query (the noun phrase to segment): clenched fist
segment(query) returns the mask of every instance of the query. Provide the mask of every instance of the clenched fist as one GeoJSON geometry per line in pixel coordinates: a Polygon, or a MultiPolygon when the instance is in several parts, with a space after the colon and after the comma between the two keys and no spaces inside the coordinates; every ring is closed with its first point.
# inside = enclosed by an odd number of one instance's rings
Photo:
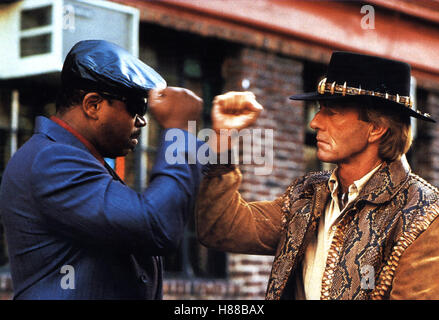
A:
{"type": "Polygon", "coordinates": [[[166,87],[168,88],[157,90],[150,90],[148,102],[150,112],[163,128],[176,128],[188,130],[188,121],[194,120],[198,120],[201,114],[203,101],[198,96],[188,89],[176,87],[166,87]]]}
{"type": "Polygon", "coordinates": [[[212,113],[211,113],[213,125],[213,130],[218,131],[221,129],[235,129],[239,130],[249,126],[255,122],[263,108],[256,100],[255,95],[251,92],[234,92],[232,91],[215,97],[213,104],[212,113]]]}
{"type": "Polygon", "coordinates": [[[209,146],[218,153],[225,152],[224,148],[228,149],[232,148],[232,140],[230,135],[221,134],[221,129],[225,129],[229,130],[234,129],[239,130],[249,126],[255,122],[263,108],[256,100],[255,95],[251,92],[229,92],[215,97],[211,115],[213,124],[212,126],[216,133],[216,139],[209,139],[209,146]]]}

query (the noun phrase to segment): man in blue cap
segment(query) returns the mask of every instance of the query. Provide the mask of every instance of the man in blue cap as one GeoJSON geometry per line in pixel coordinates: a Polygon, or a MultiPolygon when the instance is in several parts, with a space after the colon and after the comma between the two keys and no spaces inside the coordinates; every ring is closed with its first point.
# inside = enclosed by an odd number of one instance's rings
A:
{"type": "MultiPolygon", "coordinates": [[[[187,132],[188,121],[198,119],[203,101],[190,91],[182,88],[166,88],[166,83],[159,74],[123,49],[105,40],[81,41],[73,47],[66,58],[62,72],[62,89],[59,96],[56,115],[50,118],[37,117],[34,136],[13,155],[4,173],[0,193],[0,204],[7,237],[15,299],[160,299],[162,295],[162,263],[159,257],[177,248],[182,234],[187,215],[193,208],[193,201],[198,189],[201,168],[199,164],[167,164],[164,151],[171,142],[162,139],[148,189],[139,194],[126,186],[106,163],[104,157],[112,158],[125,155],[137,145],[141,127],[147,125],[144,116],[148,105],[152,114],[165,129],[182,129],[186,140],[197,139],[187,132]]],[[[186,147],[182,149],[187,157],[192,156],[186,147]]]]}

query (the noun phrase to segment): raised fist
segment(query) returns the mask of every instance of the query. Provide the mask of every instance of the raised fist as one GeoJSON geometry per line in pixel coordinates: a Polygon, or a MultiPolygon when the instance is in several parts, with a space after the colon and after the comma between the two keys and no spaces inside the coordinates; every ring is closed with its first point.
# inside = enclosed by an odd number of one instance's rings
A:
{"type": "Polygon", "coordinates": [[[202,110],[203,100],[191,91],[187,89],[178,87],[166,87],[168,88],[157,90],[151,90],[149,94],[148,105],[152,115],[159,123],[159,124],[165,128],[176,128],[188,130],[188,121],[194,120],[195,121],[199,119],[202,110]]]}
{"type": "Polygon", "coordinates": [[[263,109],[263,107],[256,101],[255,96],[252,92],[234,92],[232,91],[215,97],[211,115],[212,116],[213,128],[216,132],[222,129],[235,129],[239,130],[247,127],[254,123],[263,109]]]}
{"type": "Polygon", "coordinates": [[[226,134],[221,134],[222,129],[232,130],[233,129],[239,130],[247,127],[254,123],[263,109],[263,107],[256,101],[255,96],[252,92],[228,92],[226,93],[215,97],[211,114],[213,124],[212,126],[216,133],[216,139],[209,139],[209,144],[212,149],[218,153],[226,151],[231,148],[233,143],[230,134],[230,132],[226,134]],[[223,150],[224,146],[227,150],[223,150]]]}

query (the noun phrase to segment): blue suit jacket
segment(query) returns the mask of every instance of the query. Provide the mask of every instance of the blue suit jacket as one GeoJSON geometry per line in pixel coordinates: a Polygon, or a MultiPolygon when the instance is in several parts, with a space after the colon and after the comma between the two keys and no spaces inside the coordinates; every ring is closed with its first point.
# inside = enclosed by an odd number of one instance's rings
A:
{"type": "MultiPolygon", "coordinates": [[[[0,193],[0,207],[6,232],[15,299],[161,299],[161,261],[154,256],[161,256],[177,248],[183,232],[187,214],[192,210],[201,176],[201,164],[168,164],[165,160],[166,149],[172,142],[162,141],[151,176],[151,181],[145,192],[139,194],[117,180],[116,176],[100,163],[79,140],[66,130],[47,118],[37,117],[35,135],[17,151],[9,162],[3,176],[0,193]]],[[[186,140],[195,140],[194,136],[182,131],[186,140]]],[[[181,151],[188,154],[187,142],[181,151]]],[[[202,142],[196,141],[196,147],[200,146],[202,142]]]]}

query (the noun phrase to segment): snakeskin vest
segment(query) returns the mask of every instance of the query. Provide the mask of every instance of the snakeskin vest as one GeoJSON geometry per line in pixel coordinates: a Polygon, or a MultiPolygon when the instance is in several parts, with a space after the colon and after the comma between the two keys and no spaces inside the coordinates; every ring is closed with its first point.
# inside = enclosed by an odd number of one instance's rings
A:
{"type": "MultiPolygon", "coordinates": [[[[412,173],[408,164],[404,159],[384,164],[365,185],[357,198],[347,206],[339,222],[329,250],[322,282],[321,299],[385,299],[389,297],[395,272],[398,267],[398,262],[402,254],[432,222],[439,213],[438,199],[439,193],[437,189],[418,176],[412,173]],[[374,275],[372,286],[364,285],[365,269],[374,275]]],[[[306,247],[311,237],[315,236],[319,220],[324,213],[326,205],[330,197],[328,182],[331,172],[321,172],[307,175],[295,181],[284,193],[282,236],[277,249],[266,294],[268,300],[287,299],[294,299],[294,288],[297,274],[302,272],[301,265],[306,247]]]]}

